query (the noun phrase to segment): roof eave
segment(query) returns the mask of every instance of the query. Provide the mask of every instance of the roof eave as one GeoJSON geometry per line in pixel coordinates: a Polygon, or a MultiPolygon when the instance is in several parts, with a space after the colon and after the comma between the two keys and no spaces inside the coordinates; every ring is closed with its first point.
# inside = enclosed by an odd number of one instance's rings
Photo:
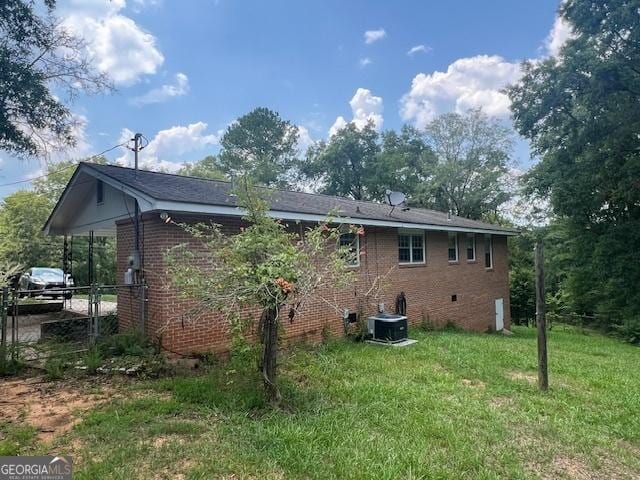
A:
{"type": "MultiPolygon", "coordinates": [[[[276,210],[269,210],[268,215],[273,218],[294,221],[320,222],[325,220],[329,217],[334,222],[339,223],[398,228],[417,229],[431,231],[450,231],[455,232],[489,234],[512,236],[520,234],[517,230],[497,228],[470,227],[406,222],[390,220],[381,220],[344,216],[335,216],[276,210]]],[[[168,201],[156,201],[154,210],[195,214],[241,217],[247,213],[245,209],[237,207],[168,201]]]]}

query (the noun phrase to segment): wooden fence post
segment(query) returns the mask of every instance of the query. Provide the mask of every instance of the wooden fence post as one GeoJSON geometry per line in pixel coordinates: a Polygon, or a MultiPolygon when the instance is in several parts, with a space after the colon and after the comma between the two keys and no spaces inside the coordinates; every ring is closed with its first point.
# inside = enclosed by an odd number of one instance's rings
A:
{"type": "Polygon", "coordinates": [[[542,243],[536,243],[535,248],[536,301],[537,345],[538,343],[538,381],[539,389],[543,391],[548,391],[548,373],[547,350],[546,321],[545,316],[546,312],[545,297],[544,272],[544,255],[542,243]]]}

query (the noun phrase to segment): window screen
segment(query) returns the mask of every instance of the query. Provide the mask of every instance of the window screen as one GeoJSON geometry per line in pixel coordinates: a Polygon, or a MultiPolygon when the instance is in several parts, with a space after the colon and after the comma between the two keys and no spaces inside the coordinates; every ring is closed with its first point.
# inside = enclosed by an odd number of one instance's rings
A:
{"type": "Polygon", "coordinates": [[[458,238],[457,233],[450,232],[448,239],[448,261],[453,262],[458,261],[458,238]]]}

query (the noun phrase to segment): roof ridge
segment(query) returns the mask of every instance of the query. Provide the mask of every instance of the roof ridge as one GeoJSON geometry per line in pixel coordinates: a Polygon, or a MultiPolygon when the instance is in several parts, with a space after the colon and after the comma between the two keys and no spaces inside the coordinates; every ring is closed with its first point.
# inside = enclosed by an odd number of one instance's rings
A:
{"type": "MultiPolygon", "coordinates": [[[[314,193],[301,191],[261,186],[256,187],[260,189],[272,192],[277,192],[299,194],[303,194],[307,196],[316,197],[321,196],[330,199],[349,202],[355,205],[361,205],[374,206],[378,207],[387,205],[386,203],[363,200],[358,200],[340,196],[321,193],[314,193]]],[[[505,227],[488,223],[484,221],[471,219],[454,215],[449,216],[446,212],[418,207],[410,207],[410,210],[415,213],[427,215],[435,215],[440,217],[444,220],[452,221],[459,220],[466,221],[507,230],[516,230],[510,227],[505,227]]],[[[230,181],[206,178],[189,175],[180,175],[172,173],[138,169],[146,174],[162,175],[175,178],[200,180],[217,184],[232,185],[230,181]]],[[[111,164],[97,164],[85,162],[80,162],[81,166],[83,164],[95,169],[106,167],[133,172],[134,168],[111,164]]],[[[394,219],[394,217],[389,218],[394,219]]]]}
{"type": "MultiPolygon", "coordinates": [[[[320,196],[364,204],[383,205],[387,205],[383,202],[378,202],[367,200],[362,200],[324,193],[308,192],[297,190],[269,187],[257,185],[257,188],[271,191],[301,194],[312,196],[320,196]]],[[[232,185],[231,181],[206,178],[190,175],[183,175],[165,172],[139,169],[141,171],[146,173],[170,176],[181,178],[188,178],[210,182],[214,182],[232,185]]],[[[111,164],[97,164],[85,162],[79,162],[83,164],[100,167],[112,167],[130,171],[134,171],[134,168],[111,164]]],[[[421,211],[446,215],[446,213],[438,210],[429,209],[422,207],[410,207],[414,211],[421,211]]],[[[452,218],[458,218],[466,220],[472,220],[465,217],[453,216],[452,214],[452,218]]]]}

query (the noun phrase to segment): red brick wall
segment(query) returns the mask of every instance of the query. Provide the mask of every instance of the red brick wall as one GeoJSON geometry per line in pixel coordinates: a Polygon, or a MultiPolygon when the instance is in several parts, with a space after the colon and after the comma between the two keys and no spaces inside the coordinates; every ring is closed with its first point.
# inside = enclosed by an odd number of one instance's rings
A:
{"type": "MultiPolygon", "coordinates": [[[[417,326],[426,318],[433,326],[440,327],[450,322],[469,330],[485,331],[495,327],[495,299],[504,298],[505,328],[510,326],[509,309],[508,260],[506,236],[493,236],[493,269],[487,270],[484,266],[484,243],[482,235],[477,235],[476,248],[476,262],[467,262],[463,233],[459,236],[459,263],[448,262],[448,234],[444,232],[426,232],[426,263],[422,265],[398,265],[397,229],[377,227],[365,227],[365,234],[360,243],[361,258],[360,267],[353,267],[358,278],[353,287],[340,292],[323,292],[326,298],[337,299],[340,307],[356,312],[359,301],[375,277],[382,276],[386,277],[383,301],[390,312],[394,309],[396,295],[404,290],[407,300],[407,312],[410,323],[417,326]],[[457,295],[457,301],[452,302],[452,295],[457,295]]],[[[192,248],[198,248],[197,243],[178,226],[165,224],[155,215],[150,215],[141,222],[141,240],[144,246],[143,264],[147,286],[146,331],[154,340],[160,340],[167,350],[183,354],[207,351],[224,352],[229,348],[226,324],[215,312],[205,312],[195,317],[192,312],[195,303],[180,298],[167,279],[164,255],[168,248],[179,243],[188,242],[192,248]]],[[[329,329],[335,336],[343,333],[342,316],[324,302],[318,299],[309,301],[291,323],[283,313],[284,338],[318,340],[323,329],[329,329]]],[[[118,295],[118,312],[121,328],[126,329],[139,324],[140,306],[138,290],[123,288],[118,295]]],[[[133,248],[133,225],[129,222],[119,222],[118,227],[118,277],[123,278],[127,260],[133,248]]],[[[240,225],[239,220],[216,218],[229,234],[237,231],[240,225]]],[[[375,300],[364,306],[365,315],[375,311],[375,300]]]]}

